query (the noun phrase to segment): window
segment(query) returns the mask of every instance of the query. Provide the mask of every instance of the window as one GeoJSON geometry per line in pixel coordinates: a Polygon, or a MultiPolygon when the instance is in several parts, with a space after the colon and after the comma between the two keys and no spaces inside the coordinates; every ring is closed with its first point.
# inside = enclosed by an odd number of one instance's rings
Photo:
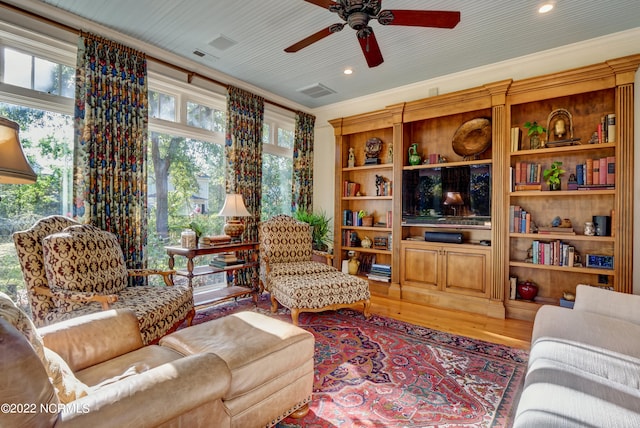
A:
{"type": "Polygon", "coordinates": [[[261,219],[265,220],[277,214],[291,214],[291,196],[293,167],[294,125],[293,118],[275,114],[271,112],[266,112],[262,138],[263,144],[262,208],[261,219]]]}
{"type": "Polygon", "coordinates": [[[57,95],[69,98],[73,98],[75,89],[75,72],[74,68],[66,65],[60,64],[9,48],[3,48],[3,83],[50,94],[57,95]]]}
{"type": "MultiPolygon", "coordinates": [[[[39,36],[0,23],[0,114],[20,123],[24,149],[39,178],[35,186],[0,185],[0,290],[8,293],[26,308],[26,294],[11,235],[14,230],[27,228],[42,216],[54,214],[70,215],[72,211],[73,117],[75,81],[75,45],[39,36]]],[[[149,71],[149,97],[148,212],[149,217],[148,254],[149,267],[167,268],[166,244],[179,242],[179,233],[193,221],[202,225],[206,234],[221,234],[224,220],[216,215],[221,208],[225,198],[224,167],[224,153],[226,98],[222,95],[149,71]]],[[[267,108],[265,119],[263,178],[263,218],[280,213],[290,213],[293,134],[294,119],[271,111],[267,108]]],[[[203,291],[208,287],[226,283],[222,275],[206,277],[207,283],[194,282],[203,291]]],[[[176,259],[177,268],[181,267],[180,260],[176,259]]]]}

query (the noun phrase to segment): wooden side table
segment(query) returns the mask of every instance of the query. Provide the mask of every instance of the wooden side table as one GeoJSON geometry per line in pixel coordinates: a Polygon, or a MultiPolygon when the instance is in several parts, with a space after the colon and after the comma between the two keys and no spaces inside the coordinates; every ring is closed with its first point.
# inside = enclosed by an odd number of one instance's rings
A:
{"type": "MultiPolygon", "coordinates": [[[[165,249],[169,257],[168,263],[169,269],[173,270],[175,263],[175,256],[185,257],[187,261],[186,269],[176,271],[176,275],[186,277],[191,288],[193,277],[208,275],[223,272],[233,272],[238,270],[258,267],[258,260],[259,242],[242,242],[240,243],[231,243],[212,246],[193,248],[185,248],[178,246],[166,246],[165,249]],[[209,264],[196,266],[194,259],[201,256],[230,252],[248,251],[253,249],[253,260],[247,260],[243,263],[232,265],[222,268],[209,265],[209,264]]],[[[199,308],[212,305],[223,301],[233,299],[251,293],[253,298],[254,304],[257,304],[258,292],[258,276],[255,268],[251,282],[251,287],[241,286],[227,286],[215,291],[207,301],[198,304],[199,308]]]]}

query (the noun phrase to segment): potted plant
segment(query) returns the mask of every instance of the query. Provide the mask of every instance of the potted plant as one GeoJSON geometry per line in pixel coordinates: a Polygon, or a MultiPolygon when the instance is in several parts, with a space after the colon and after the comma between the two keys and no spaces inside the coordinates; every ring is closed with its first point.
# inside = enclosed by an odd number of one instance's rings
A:
{"type": "Polygon", "coordinates": [[[565,172],[565,170],[561,168],[563,162],[559,161],[554,161],[549,168],[543,171],[543,177],[549,186],[549,190],[560,190],[561,181],[560,178],[565,172]]]}
{"type": "Polygon", "coordinates": [[[362,226],[369,227],[373,226],[373,215],[369,214],[366,210],[361,210],[358,212],[358,216],[362,221],[362,226]]]}
{"type": "Polygon", "coordinates": [[[524,128],[528,129],[528,135],[530,139],[530,149],[537,149],[542,147],[542,144],[540,135],[546,133],[547,130],[541,125],[539,125],[536,121],[532,122],[527,121],[524,125],[524,128]]]}
{"type": "Polygon", "coordinates": [[[328,247],[327,243],[329,240],[330,227],[329,229],[330,218],[323,212],[317,214],[298,209],[294,214],[294,218],[299,221],[305,222],[309,224],[311,228],[313,249],[320,251],[327,251],[328,247]]]}

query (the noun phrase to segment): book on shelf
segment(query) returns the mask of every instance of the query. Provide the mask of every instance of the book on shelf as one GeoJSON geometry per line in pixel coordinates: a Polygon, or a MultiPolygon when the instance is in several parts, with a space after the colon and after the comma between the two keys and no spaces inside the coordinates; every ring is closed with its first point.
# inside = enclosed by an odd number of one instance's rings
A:
{"type": "Polygon", "coordinates": [[[606,141],[604,142],[611,143],[615,142],[616,132],[616,115],[612,113],[605,116],[606,130],[606,141]]]}
{"type": "Polygon", "coordinates": [[[367,275],[368,277],[368,279],[377,281],[382,282],[390,282],[391,278],[389,277],[372,274],[371,273],[367,275]]]}
{"type": "Polygon", "coordinates": [[[360,184],[358,183],[345,180],[343,184],[343,196],[347,197],[356,196],[358,193],[360,189],[360,184]]]}
{"type": "Polygon", "coordinates": [[[540,183],[521,183],[515,185],[515,191],[526,191],[537,190],[541,190],[542,186],[540,183]]]}
{"type": "Polygon", "coordinates": [[[519,127],[512,127],[511,130],[511,152],[516,152],[520,150],[520,141],[521,131],[519,127]]]}
{"type": "Polygon", "coordinates": [[[224,252],[226,253],[221,253],[214,255],[213,259],[215,260],[228,261],[226,262],[232,261],[236,261],[238,260],[235,253],[233,252],[224,252]]]}
{"type": "Polygon", "coordinates": [[[576,179],[578,186],[588,186],[595,185],[600,186],[605,185],[610,186],[615,184],[615,156],[609,156],[596,159],[588,159],[582,164],[576,164],[576,179]]]}
{"type": "Polygon", "coordinates": [[[530,213],[523,209],[519,206],[515,205],[511,205],[509,209],[509,229],[510,233],[531,233],[531,226],[532,218],[530,213]]]}
{"type": "Polygon", "coordinates": [[[226,268],[228,267],[241,265],[245,264],[245,261],[241,259],[236,259],[238,260],[233,261],[215,260],[215,259],[210,261],[210,266],[220,268],[226,268]]]}
{"type": "Polygon", "coordinates": [[[588,184],[586,185],[578,185],[578,190],[611,190],[615,189],[615,185],[605,184],[588,184]]]}
{"type": "Polygon", "coordinates": [[[562,266],[573,266],[575,254],[575,250],[573,246],[560,240],[545,241],[533,240],[531,248],[531,256],[530,260],[532,264],[562,266]]]}

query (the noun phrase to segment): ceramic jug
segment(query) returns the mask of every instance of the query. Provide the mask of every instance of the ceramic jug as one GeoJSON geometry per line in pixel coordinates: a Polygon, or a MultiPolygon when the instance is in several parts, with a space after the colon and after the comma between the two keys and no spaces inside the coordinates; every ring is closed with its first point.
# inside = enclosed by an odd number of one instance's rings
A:
{"type": "Polygon", "coordinates": [[[348,270],[349,274],[353,275],[357,274],[360,261],[354,257],[349,260],[348,265],[348,270]]]}
{"type": "Polygon", "coordinates": [[[408,152],[408,160],[410,165],[419,165],[421,161],[420,155],[417,152],[417,143],[414,143],[409,147],[408,152]]]}

